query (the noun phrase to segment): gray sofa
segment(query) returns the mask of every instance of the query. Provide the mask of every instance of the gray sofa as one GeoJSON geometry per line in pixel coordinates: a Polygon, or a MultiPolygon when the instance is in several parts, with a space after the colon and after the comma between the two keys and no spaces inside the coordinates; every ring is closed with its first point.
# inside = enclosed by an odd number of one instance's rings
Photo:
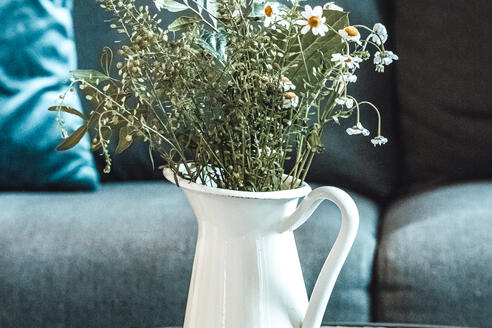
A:
{"type": "MultiPolygon", "coordinates": [[[[364,1],[338,1],[352,12],[351,20],[369,25],[379,21],[386,23],[400,59],[385,75],[377,75],[370,64],[360,72],[355,95],[375,102],[383,111],[384,134],[391,140],[385,147],[374,149],[368,141],[347,136],[343,131],[354,123],[350,120],[330,130],[325,137],[326,151],[317,158],[309,177],[312,186],[335,185],[345,189],[353,196],[360,211],[361,225],[355,244],[337,282],[323,322],[395,322],[487,327],[492,323],[492,101],[490,93],[490,45],[491,27],[487,24],[492,7],[487,1],[364,1]]],[[[103,185],[97,192],[4,192],[0,194],[0,328],[49,327],[148,327],[182,325],[197,231],[193,214],[180,190],[163,180],[159,172],[152,172],[145,148],[137,146],[114,158],[114,169],[110,175],[102,175],[103,185]]],[[[338,231],[340,216],[334,204],[325,203],[295,234],[307,289],[309,294],[338,231]]],[[[99,49],[115,37],[103,21],[106,16],[93,1],[75,1],[74,15],[75,31],[80,67],[97,69],[99,49]]],[[[369,129],[376,127],[375,119],[363,113],[369,129]]]]}

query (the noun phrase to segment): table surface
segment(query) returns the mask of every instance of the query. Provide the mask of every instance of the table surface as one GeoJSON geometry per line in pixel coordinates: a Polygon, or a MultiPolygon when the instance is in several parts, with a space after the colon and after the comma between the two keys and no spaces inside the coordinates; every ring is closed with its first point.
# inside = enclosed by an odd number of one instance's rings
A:
{"type": "MultiPolygon", "coordinates": [[[[446,326],[440,325],[431,325],[409,324],[387,323],[333,323],[335,324],[330,324],[322,326],[321,328],[463,328],[463,327],[444,325],[446,326]]],[[[181,327],[159,327],[162,328],[183,328],[181,327]]]]}

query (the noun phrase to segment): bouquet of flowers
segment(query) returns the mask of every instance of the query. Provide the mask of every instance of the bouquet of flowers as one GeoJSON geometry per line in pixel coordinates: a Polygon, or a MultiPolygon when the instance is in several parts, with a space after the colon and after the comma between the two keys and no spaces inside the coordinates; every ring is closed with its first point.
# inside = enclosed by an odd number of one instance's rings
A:
{"type": "Polygon", "coordinates": [[[157,153],[176,174],[193,182],[210,183],[220,188],[245,191],[272,191],[297,187],[305,178],[314,156],[322,151],[321,136],[327,127],[356,113],[355,125],[345,131],[350,135],[371,135],[360,122],[359,113],[361,105],[373,109],[378,118],[378,129],[371,141],[376,147],[388,141],[381,134],[381,119],[378,109],[370,102],[357,100],[348,94],[347,87],[358,79],[355,73],[361,63],[372,58],[378,73],[399,57],[384,48],[388,35],[384,25],[377,23],[372,29],[361,25],[350,25],[347,12],[332,2],[312,8],[301,0],[294,0],[288,4],[258,0],[153,0],[157,9],[184,13],[164,29],[158,15],[152,14],[148,6],[138,7],[133,0],[96,0],[115,17],[109,24],[122,36],[115,56],[110,48],[104,47],[101,57],[101,71],[73,70],[69,93],[78,85],[93,106],[87,116],[75,109],[63,105],[63,100],[50,110],[78,115],[84,119],[84,124],[70,135],[63,129],[63,118],[58,117],[65,138],[57,149],[64,150],[73,147],[88,131],[91,136],[91,148],[104,154],[107,165],[104,171],[108,174],[111,164],[110,143],[117,138],[115,153],[123,152],[137,139],[147,142],[150,155],[157,153]],[[372,56],[368,48],[376,50],[372,56]]]}

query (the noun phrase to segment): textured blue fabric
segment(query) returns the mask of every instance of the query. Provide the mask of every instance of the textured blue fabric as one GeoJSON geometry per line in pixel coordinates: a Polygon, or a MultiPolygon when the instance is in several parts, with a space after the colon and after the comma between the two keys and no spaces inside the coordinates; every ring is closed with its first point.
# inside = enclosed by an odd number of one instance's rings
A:
{"type": "MultiPolygon", "coordinates": [[[[71,1],[52,0],[12,0],[0,2],[0,14],[2,25],[0,38],[0,190],[39,190],[96,189],[98,182],[98,176],[89,148],[88,140],[84,139],[77,147],[65,152],[58,152],[54,149],[61,140],[61,134],[56,122],[57,114],[46,109],[58,103],[58,98],[66,89],[64,81],[68,79],[69,70],[75,68],[76,58],[71,17],[71,1]]],[[[65,124],[69,134],[81,125],[81,120],[73,115],[65,115],[65,124]]],[[[69,105],[81,108],[77,96],[73,95],[65,102],[69,105]]]]}

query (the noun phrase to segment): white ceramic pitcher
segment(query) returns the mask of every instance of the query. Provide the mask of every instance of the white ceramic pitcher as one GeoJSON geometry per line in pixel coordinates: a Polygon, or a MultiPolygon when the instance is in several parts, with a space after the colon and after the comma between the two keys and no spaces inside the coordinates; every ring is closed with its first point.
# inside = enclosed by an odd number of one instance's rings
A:
{"type": "MultiPolygon", "coordinates": [[[[198,220],[198,237],[184,323],[185,328],[319,328],[330,296],[337,278],[356,236],[359,220],[358,211],[354,202],[347,193],[335,187],[322,187],[312,191],[308,184],[303,184],[300,188],[273,192],[244,192],[208,187],[178,178],[178,183],[185,193],[198,220]],[[326,260],[316,283],[309,304],[294,238],[293,231],[305,222],[324,199],[334,202],[342,211],[342,222],[340,231],[335,243],[326,260]],[[306,197],[298,207],[298,199],[306,197]]],[[[174,173],[169,169],[164,169],[164,175],[169,181],[174,182],[174,173]]]]}

